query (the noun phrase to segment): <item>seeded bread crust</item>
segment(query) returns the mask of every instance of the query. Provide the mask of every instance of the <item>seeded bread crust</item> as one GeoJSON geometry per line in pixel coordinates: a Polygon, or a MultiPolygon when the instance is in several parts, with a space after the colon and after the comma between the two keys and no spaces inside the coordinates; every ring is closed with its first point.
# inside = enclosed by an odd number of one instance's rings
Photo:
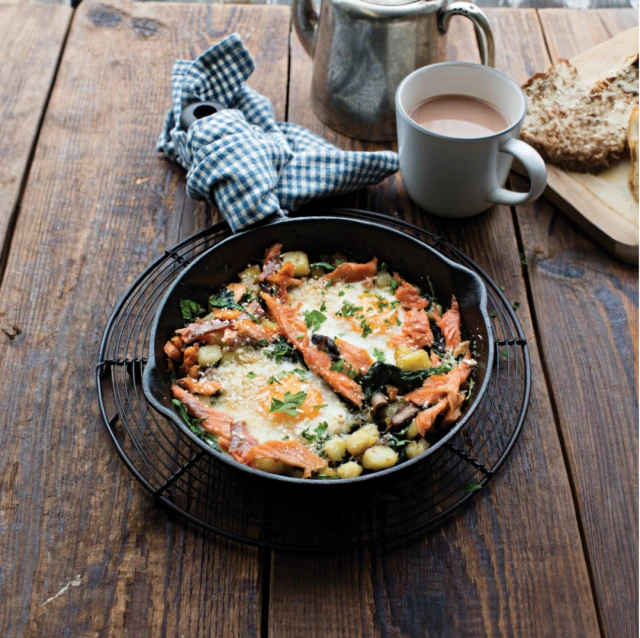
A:
{"type": "Polygon", "coordinates": [[[638,156],[639,134],[639,109],[637,106],[632,112],[629,121],[627,132],[629,146],[632,166],[629,172],[629,188],[637,202],[639,199],[639,165],[638,156]]]}
{"type": "Polygon", "coordinates": [[[566,170],[581,172],[599,172],[619,160],[627,147],[627,127],[630,112],[638,104],[638,55],[628,58],[606,78],[591,86],[581,80],[576,69],[566,60],[561,60],[545,73],[536,73],[522,87],[528,99],[528,111],[524,121],[521,136],[524,141],[535,147],[548,162],[566,170]]]}

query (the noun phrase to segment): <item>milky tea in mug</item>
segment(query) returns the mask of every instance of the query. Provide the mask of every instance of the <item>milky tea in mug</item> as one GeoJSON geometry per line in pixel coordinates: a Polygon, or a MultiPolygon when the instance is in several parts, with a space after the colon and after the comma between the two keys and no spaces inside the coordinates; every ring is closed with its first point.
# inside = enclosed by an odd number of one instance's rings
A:
{"type": "Polygon", "coordinates": [[[497,107],[486,101],[471,96],[455,94],[446,94],[426,99],[420,102],[411,109],[409,115],[416,123],[433,132],[444,136],[460,138],[480,138],[500,132],[508,127],[507,119],[497,107]]]}
{"type": "Polygon", "coordinates": [[[502,73],[490,67],[462,62],[448,62],[423,67],[410,74],[399,86],[396,93],[396,118],[398,137],[400,173],[408,195],[416,204],[428,212],[447,217],[466,217],[480,213],[496,203],[514,206],[534,200],[543,192],[546,182],[546,170],[543,160],[534,149],[518,139],[527,104],[524,92],[515,82],[502,73]],[[526,193],[510,191],[504,186],[514,157],[518,159],[531,178],[530,191],[526,193]]]}

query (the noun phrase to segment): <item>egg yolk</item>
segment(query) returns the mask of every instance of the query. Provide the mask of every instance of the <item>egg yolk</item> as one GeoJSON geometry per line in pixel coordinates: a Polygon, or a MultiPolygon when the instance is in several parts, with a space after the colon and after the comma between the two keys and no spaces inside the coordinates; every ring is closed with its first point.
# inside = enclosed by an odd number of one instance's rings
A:
{"type": "Polygon", "coordinates": [[[307,382],[302,381],[296,373],[289,373],[281,379],[264,387],[258,392],[257,399],[262,412],[273,422],[287,424],[294,424],[306,419],[315,419],[318,415],[324,402],[322,395],[319,390],[307,382]],[[293,396],[302,391],[307,395],[298,407],[297,403],[293,408],[297,412],[296,416],[278,411],[271,411],[274,399],[284,402],[284,397],[288,391],[293,396]]]}
{"type": "Polygon", "coordinates": [[[354,314],[346,318],[353,330],[362,334],[365,332],[365,322],[369,327],[372,334],[383,334],[389,331],[393,326],[397,325],[397,313],[394,303],[381,296],[377,296],[371,292],[365,292],[360,295],[360,303],[361,309],[354,314]]]}

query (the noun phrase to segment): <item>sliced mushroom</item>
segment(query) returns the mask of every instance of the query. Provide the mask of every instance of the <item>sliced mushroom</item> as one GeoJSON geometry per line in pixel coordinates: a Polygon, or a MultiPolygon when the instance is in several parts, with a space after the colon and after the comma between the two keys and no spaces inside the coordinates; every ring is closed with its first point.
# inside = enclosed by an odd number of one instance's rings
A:
{"type": "Polygon", "coordinates": [[[333,361],[338,361],[340,358],[340,353],[334,341],[330,337],[315,333],[311,338],[312,343],[317,346],[318,349],[324,352],[330,356],[333,361]]]}
{"type": "Polygon", "coordinates": [[[378,422],[382,422],[384,418],[384,409],[389,403],[388,399],[383,393],[379,392],[373,395],[371,399],[371,405],[373,417],[374,421],[378,422]]]}
{"type": "Polygon", "coordinates": [[[417,415],[420,410],[415,404],[409,403],[392,416],[390,421],[389,428],[392,429],[399,428],[411,421],[417,415]]]}

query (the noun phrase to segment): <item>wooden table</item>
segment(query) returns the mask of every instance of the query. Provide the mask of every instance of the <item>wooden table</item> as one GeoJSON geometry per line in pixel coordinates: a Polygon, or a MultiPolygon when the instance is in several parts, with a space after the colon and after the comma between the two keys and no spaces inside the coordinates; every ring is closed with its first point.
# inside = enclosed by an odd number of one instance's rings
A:
{"type": "MultiPolygon", "coordinates": [[[[339,201],[403,218],[439,233],[477,261],[521,304],[518,312],[531,348],[533,371],[532,403],[522,436],[499,476],[469,506],[435,532],[397,547],[321,556],[259,551],[205,533],[159,509],[123,466],[100,422],[93,375],[101,333],[114,304],[143,268],[179,240],[219,219],[209,208],[186,199],[184,172],[155,153],[154,146],[170,96],[169,75],[174,58],[192,58],[228,33],[241,32],[259,65],[250,85],[271,97],[278,117],[303,124],[346,149],[381,148],[336,136],[312,115],[308,98],[311,64],[292,32],[288,8],[87,0],[78,8],[10,1],[0,5],[1,90],[0,239],[3,245],[0,296],[0,375],[4,380],[0,437],[0,635],[5,636],[425,636],[636,636],[638,594],[637,445],[638,271],[610,257],[545,200],[515,209],[496,207],[481,217],[450,222],[420,212],[407,200],[399,176],[339,201]]],[[[497,40],[497,66],[520,82],[561,57],[569,57],[639,22],[635,9],[585,11],[489,9],[497,40]]],[[[476,59],[475,37],[465,21],[454,21],[450,39],[451,58],[476,59]]]]}

